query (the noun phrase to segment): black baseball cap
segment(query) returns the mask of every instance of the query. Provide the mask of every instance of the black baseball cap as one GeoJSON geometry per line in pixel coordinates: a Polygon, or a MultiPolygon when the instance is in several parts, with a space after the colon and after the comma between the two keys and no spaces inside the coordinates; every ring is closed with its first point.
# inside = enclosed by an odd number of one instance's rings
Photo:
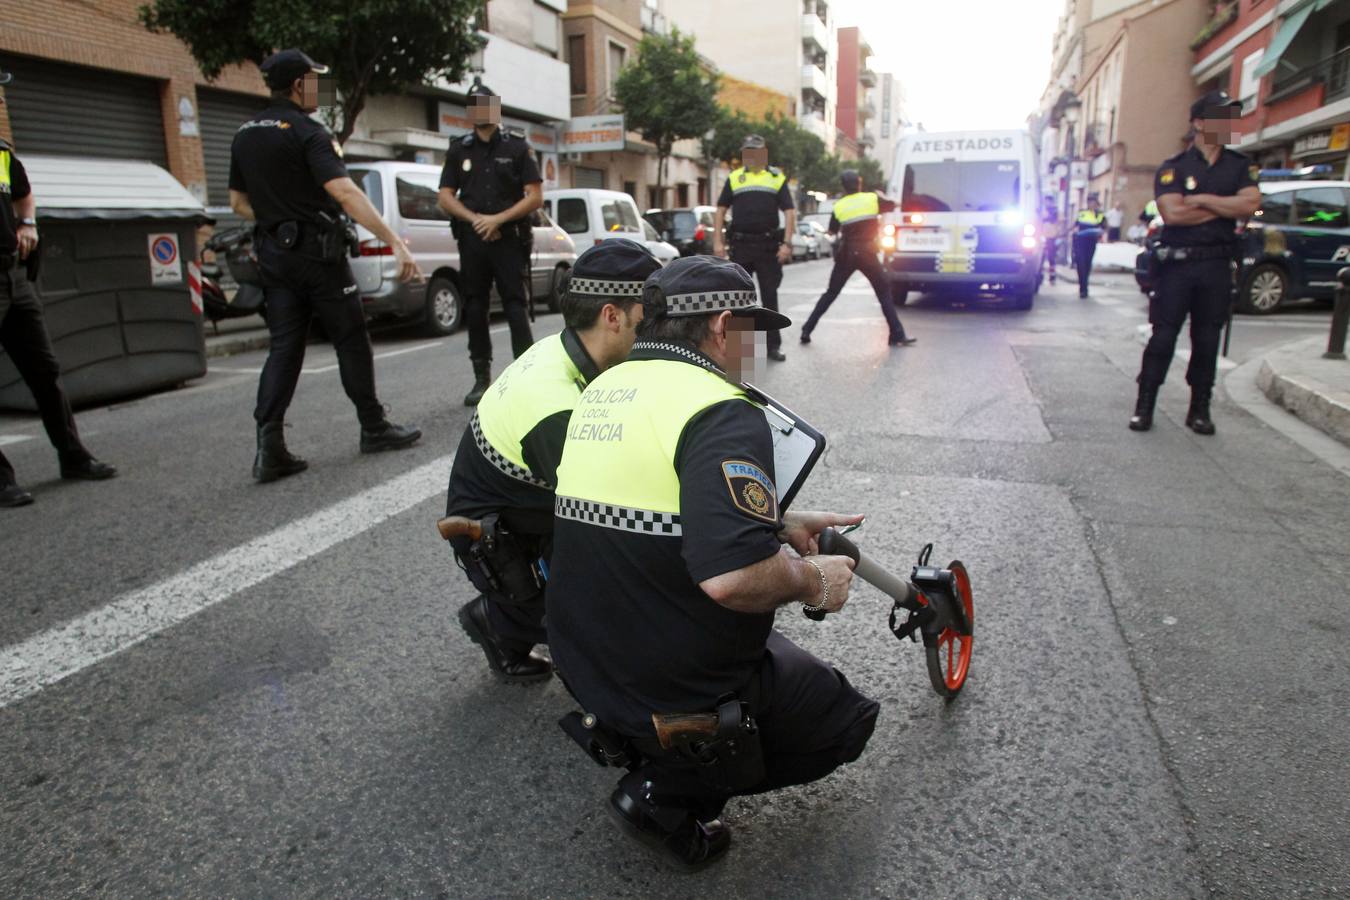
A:
{"type": "Polygon", "coordinates": [[[675,260],[649,277],[643,288],[644,316],[648,318],[703,315],[730,310],[734,315],[753,319],[755,330],[783,329],[791,325],[790,318],[760,305],[752,276],[738,264],[717,257],[698,255],[675,260]]]}
{"type": "Polygon", "coordinates": [[[300,50],[292,48],[279,51],[270,56],[261,64],[260,69],[268,86],[277,90],[287,88],[297,79],[311,72],[318,74],[325,74],[329,72],[329,67],[316,62],[300,50]]]}
{"type": "Polygon", "coordinates": [[[1219,90],[1209,92],[1194,102],[1190,108],[1190,120],[1205,119],[1233,118],[1237,115],[1230,111],[1235,108],[1240,109],[1242,105],[1240,101],[1234,100],[1224,91],[1219,90]]]}
{"type": "Polygon", "coordinates": [[[644,281],[661,268],[661,264],[645,245],[623,238],[612,238],[588,248],[576,260],[566,287],[567,293],[623,301],[642,302],[644,281]]]}

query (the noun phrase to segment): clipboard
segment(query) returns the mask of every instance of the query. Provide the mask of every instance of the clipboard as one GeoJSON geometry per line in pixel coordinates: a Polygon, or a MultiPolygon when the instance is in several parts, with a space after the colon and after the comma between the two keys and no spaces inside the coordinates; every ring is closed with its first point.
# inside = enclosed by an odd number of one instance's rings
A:
{"type": "Polygon", "coordinates": [[[759,390],[746,385],[754,399],[760,402],[773,438],[775,475],[780,510],[785,511],[807,479],[826,447],[826,437],[784,406],[759,390]]]}

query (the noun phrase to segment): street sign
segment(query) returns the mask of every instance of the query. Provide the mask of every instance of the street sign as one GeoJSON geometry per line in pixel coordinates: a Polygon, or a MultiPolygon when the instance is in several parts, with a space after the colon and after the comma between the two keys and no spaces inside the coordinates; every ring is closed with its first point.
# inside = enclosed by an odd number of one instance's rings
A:
{"type": "Polygon", "coordinates": [[[561,151],[574,153],[614,151],[622,151],[625,147],[625,124],[623,114],[576,117],[569,120],[564,126],[561,136],[561,151]]]}
{"type": "Polygon", "coordinates": [[[177,239],[177,235],[170,233],[147,235],[152,285],[182,283],[181,264],[177,239]]]}

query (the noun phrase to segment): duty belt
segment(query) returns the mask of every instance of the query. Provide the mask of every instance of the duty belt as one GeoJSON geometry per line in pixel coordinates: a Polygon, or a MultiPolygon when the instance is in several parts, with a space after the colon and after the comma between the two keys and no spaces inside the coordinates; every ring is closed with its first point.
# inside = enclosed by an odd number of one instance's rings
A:
{"type": "Polygon", "coordinates": [[[731,238],[733,242],[737,240],[772,240],[777,239],[779,233],[775,230],[755,231],[733,231],[731,233],[731,238]]]}
{"type": "Polygon", "coordinates": [[[1215,259],[1231,259],[1235,253],[1234,247],[1226,245],[1176,246],[1160,245],[1154,249],[1155,257],[1161,262],[1199,261],[1215,259]]]}

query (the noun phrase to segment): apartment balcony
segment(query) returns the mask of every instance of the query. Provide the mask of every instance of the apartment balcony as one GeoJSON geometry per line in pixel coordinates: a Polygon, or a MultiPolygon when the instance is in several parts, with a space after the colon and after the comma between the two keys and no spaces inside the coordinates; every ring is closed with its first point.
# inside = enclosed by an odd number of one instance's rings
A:
{"type": "Polygon", "coordinates": [[[860,119],[865,120],[875,118],[877,114],[877,108],[873,100],[868,96],[857,108],[857,114],[860,119]]]}
{"type": "Polygon", "coordinates": [[[877,75],[875,71],[869,68],[863,68],[859,74],[859,79],[860,83],[869,88],[877,87],[877,75]]]}
{"type": "Polygon", "coordinates": [[[799,123],[803,129],[816,136],[823,141],[828,141],[830,134],[830,128],[822,115],[812,113],[802,115],[799,119],[799,123]]]}
{"type": "Polygon", "coordinates": [[[829,11],[828,4],[822,0],[804,0],[803,10],[804,14],[816,17],[822,24],[828,28],[829,22],[829,11]]]}
{"type": "Polygon", "coordinates": [[[644,32],[663,36],[668,34],[669,26],[666,17],[656,10],[644,5],[640,10],[641,26],[644,32]]]}
{"type": "Polygon", "coordinates": [[[1326,104],[1350,95],[1350,48],[1287,73],[1277,75],[1270,94],[1264,102],[1268,106],[1319,85],[1324,89],[1322,104],[1326,104]]]}
{"type": "Polygon", "coordinates": [[[824,70],[813,64],[804,64],[801,71],[801,88],[804,94],[817,96],[822,102],[828,98],[828,79],[824,70]]]}
{"type": "Polygon", "coordinates": [[[830,48],[829,31],[825,23],[816,15],[808,12],[802,15],[802,43],[808,55],[813,56],[824,54],[828,54],[830,48]]]}
{"type": "Polygon", "coordinates": [[[870,129],[864,129],[857,139],[858,146],[863,148],[874,147],[877,143],[875,133],[870,129]]]}

